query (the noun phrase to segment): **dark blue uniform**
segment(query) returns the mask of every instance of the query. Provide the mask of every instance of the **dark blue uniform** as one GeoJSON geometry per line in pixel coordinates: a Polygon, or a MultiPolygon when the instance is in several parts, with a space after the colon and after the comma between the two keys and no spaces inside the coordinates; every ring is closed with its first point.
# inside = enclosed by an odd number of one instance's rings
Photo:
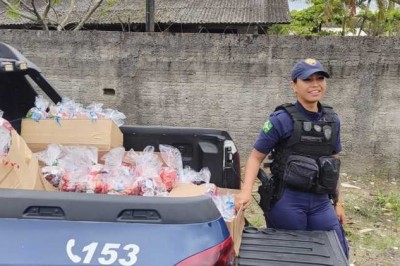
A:
{"type": "MultiPolygon", "coordinates": [[[[335,230],[341,243],[346,256],[348,256],[348,245],[341,225],[338,220],[336,213],[328,194],[320,194],[298,191],[287,188],[285,188],[282,196],[269,211],[266,218],[268,227],[280,229],[299,230],[335,230]]],[[[284,110],[278,110],[271,114],[268,121],[265,124],[254,144],[254,148],[258,151],[268,155],[281,140],[288,139],[293,133],[293,121],[290,115],[284,110]]],[[[319,121],[323,115],[319,104],[319,112],[315,113],[307,110],[297,101],[295,107],[307,118],[313,122],[319,121]]],[[[339,153],[342,149],[340,139],[340,121],[337,115],[334,118],[336,125],[337,138],[334,153],[335,154],[339,153]]]]}

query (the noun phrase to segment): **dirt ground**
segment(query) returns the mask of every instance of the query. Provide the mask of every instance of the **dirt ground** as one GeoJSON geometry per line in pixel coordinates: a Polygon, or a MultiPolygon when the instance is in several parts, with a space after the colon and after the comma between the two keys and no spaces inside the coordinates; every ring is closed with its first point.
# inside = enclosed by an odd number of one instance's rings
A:
{"type": "MultiPolygon", "coordinates": [[[[344,228],[350,245],[350,258],[349,262],[351,266],[377,265],[390,266],[400,265],[400,181],[396,178],[385,175],[365,177],[353,177],[342,173],[341,182],[341,188],[345,202],[347,223],[344,228]]],[[[261,210],[255,202],[258,198],[257,188],[258,184],[254,187],[254,197],[253,204],[246,210],[245,215],[250,224],[259,227],[265,227],[265,222],[263,218],[261,210]]]]}
{"type": "Polygon", "coordinates": [[[345,176],[342,180],[342,188],[345,201],[348,223],[345,228],[346,233],[349,240],[351,251],[350,263],[354,265],[400,265],[400,185],[396,178],[383,176],[357,177],[345,176]]]}

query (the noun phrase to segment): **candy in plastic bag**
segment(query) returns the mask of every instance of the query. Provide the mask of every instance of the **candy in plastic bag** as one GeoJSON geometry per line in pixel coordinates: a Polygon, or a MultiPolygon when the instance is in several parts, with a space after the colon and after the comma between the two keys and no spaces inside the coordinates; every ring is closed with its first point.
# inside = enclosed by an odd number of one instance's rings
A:
{"type": "Polygon", "coordinates": [[[35,107],[32,107],[28,112],[26,116],[28,118],[30,118],[36,121],[38,121],[42,119],[46,119],[48,117],[47,113],[47,109],[49,106],[49,101],[42,96],[40,95],[38,96],[36,96],[35,103],[35,107]]]}

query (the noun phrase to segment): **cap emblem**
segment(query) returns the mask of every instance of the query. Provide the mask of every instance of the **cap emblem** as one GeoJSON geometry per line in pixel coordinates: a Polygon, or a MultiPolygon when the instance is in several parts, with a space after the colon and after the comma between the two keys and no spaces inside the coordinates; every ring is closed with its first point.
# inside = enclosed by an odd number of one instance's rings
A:
{"type": "Polygon", "coordinates": [[[308,58],[303,61],[309,65],[316,65],[317,61],[316,60],[311,58],[308,58]]]}

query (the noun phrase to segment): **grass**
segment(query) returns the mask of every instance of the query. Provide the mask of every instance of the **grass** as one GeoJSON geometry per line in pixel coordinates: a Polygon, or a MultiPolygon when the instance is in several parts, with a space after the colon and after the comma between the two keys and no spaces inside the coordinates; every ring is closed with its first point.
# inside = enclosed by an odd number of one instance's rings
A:
{"type": "Polygon", "coordinates": [[[343,182],[360,187],[360,189],[342,189],[346,204],[346,214],[348,221],[348,225],[344,226],[351,250],[350,263],[354,265],[400,265],[400,192],[399,187],[395,179],[389,180],[387,178],[372,176],[370,177],[350,177],[343,181],[343,182]]]}
{"type": "Polygon", "coordinates": [[[265,219],[263,213],[263,212],[257,203],[259,200],[258,192],[256,190],[253,194],[254,199],[248,208],[245,213],[245,217],[248,221],[250,225],[258,228],[265,227],[266,227],[265,219]]]}
{"type": "Polygon", "coordinates": [[[257,227],[257,228],[266,227],[266,224],[262,209],[260,207],[257,203],[259,200],[258,188],[260,184],[259,180],[257,179],[253,187],[253,199],[250,205],[246,210],[245,213],[245,217],[251,227],[252,226],[257,227]]]}
{"type": "Polygon", "coordinates": [[[387,213],[392,213],[393,215],[393,219],[397,222],[399,221],[400,215],[400,193],[398,190],[397,192],[393,192],[388,194],[385,194],[381,192],[377,197],[377,202],[378,206],[380,206],[382,210],[383,211],[387,213]]]}

